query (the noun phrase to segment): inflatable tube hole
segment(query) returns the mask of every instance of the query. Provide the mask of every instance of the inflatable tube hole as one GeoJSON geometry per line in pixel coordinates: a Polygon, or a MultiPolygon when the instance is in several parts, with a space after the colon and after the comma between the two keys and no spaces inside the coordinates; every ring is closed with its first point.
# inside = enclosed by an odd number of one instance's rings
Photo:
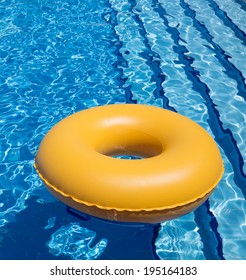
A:
{"type": "MultiPolygon", "coordinates": [[[[153,157],[160,155],[163,151],[163,147],[160,141],[154,137],[142,132],[138,131],[125,130],[112,134],[111,132],[110,139],[105,139],[108,141],[101,142],[97,144],[96,150],[101,154],[111,157],[121,159],[136,159],[136,160],[148,158],[153,157]]],[[[104,140],[106,137],[104,134],[104,140]]]]}
{"type": "Polygon", "coordinates": [[[120,154],[115,154],[110,157],[121,159],[128,160],[141,160],[145,158],[147,158],[142,156],[137,155],[133,155],[125,154],[124,155],[120,154]]]}
{"type": "Polygon", "coordinates": [[[152,156],[140,154],[136,152],[137,153],[129,152],[124,152],[126,153],[119,151],[118,152],[114,152],[109,154],[104,154],[107,156],[114,158],[126,160],[142,160],[150,157],[152,156]]]}

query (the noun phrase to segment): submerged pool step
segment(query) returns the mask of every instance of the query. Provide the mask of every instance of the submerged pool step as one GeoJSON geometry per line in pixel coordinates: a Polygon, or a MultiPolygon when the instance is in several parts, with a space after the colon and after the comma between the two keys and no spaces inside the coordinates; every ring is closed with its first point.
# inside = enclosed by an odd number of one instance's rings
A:
{"type": "MultiPolygon", "coordinates": [[[[139,103],[147,101],[151,95],[161,101],[163,106],[190,117],[215,135],[215,139],[219,142],[222,148],[226,152],[225,163],[227,170],[233,168],[237,179],[233,186],[236,195],[233,199],[240,200],[244,198],[242,194],[245,179],[242,167],[243,157],[246,158],[245,150],[242,146],[243,141],[244,129],[238,125],[238,114],[244,118],[242,107],[245,106],[245,86],[243,75],[242,60],[239,60],[238,52],[245,49],[242,41],[244,33],[233,22],[229,25],[230,19],[223,10],[216,10],[219,6],[213,0],[195,2],[187,0],[175,1],[154,0],[150,1],[144,0],[125,1],[120,4],[124,8],[125,14],[120,12],[118,3],[111,0],[112,7],[120,16],[121,22],[131,21],[131,26],[138,41],[142,49],[128,50],[125,60],[130,67],[122,68],[123,73],[127,77],[126,84],[131,88],[132,94],[139,103]],[[151,81],[152,88],[148,88],[148,94],[144,91],[140,80],[137,90],[135,76],[141,76],[145,70],[147,66],[149,70],[149,74],[146,80],[151,81]],[[131,51],[135,55],[139,52],[139,57],[143,58],[144,68],[138,67],[132,63],[131,51]],[[238,44],[228,45],[226,40],[215,39],[219,33],[233,37],[238,44]],[[227,102],[229,98],[230,110],[228,110],[227,102]],[[228,150],[234,152],[228,154],[228,150]],[[129,74],[134,71],[134,75],[129,74]],[[160,95],[155,93],[159,91],[160,95]]],[[[220,227],[224,239],[227,225],[222,222],[220,217],[216,217],[218,213],[215,207],[220,203],[223,208],[223,201],[212,197],[211,202],[212,208],[216,214],[210,211],[210,215],[215,215],[213,219],[218,218],[225,228],[220,227]]],[[[121,38],[123,48],[118,50],[122,52],[127,44],[127,38],[120,33],[121,29],[117,27],[117,34],[121,38]]],[[[237,240],[229,240],[237,246],[237,240]]],[[[227,182],[225,180],[221,188],[226,186],[227,182]]],[[[233,3],[237,8],[239,4],[233,3]]]]}

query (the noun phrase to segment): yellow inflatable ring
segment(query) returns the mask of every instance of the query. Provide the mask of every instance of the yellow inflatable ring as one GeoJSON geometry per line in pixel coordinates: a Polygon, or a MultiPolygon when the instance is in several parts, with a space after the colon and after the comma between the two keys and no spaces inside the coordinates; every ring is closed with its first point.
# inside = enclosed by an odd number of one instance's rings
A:
{"type": "Polygon", "coordinates": [[[211,136],[201,127],[189,119],[174,112],[151,106],[131,104],[118,104],[93,108],[76,113],[59,122],[49,131],[41,143],[35,159],[35,167],[39,175],[50,191],[59,199],[66,204],[82,212],[101,218],[120,221],[133,222],[155,223],[178,217],[192,211],[206,200],[217,185],[223,174],[223,162],[218,148],[211,136]],[[111,156],[124,154],[141,156],[145,159],[128,160],[111,156]]]}

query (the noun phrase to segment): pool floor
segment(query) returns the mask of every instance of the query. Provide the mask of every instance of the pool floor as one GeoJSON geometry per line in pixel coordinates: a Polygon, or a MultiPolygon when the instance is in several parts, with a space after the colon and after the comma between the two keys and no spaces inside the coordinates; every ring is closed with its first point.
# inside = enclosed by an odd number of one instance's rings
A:
{"type": "Polygon", "coordinates": [[[246,67],[246,3],[242,0],[102,0],[95,1],[69,0],[50,1],[46,0],[1,0],[0,5],[0,226],[0,259],[112,259],[231,260],[246,260],[246,142],[246,67]],[[177,112],[193,120],[207,130],[217,143],[223,158],[225,170],[224,176],[209,199],[195,211],[177,219],[156,225],[126,225],[110,223],[75,212],[52,196],[45,188],[33,167],[35,154],[44,136],[57,122],[78,111],[93,107],[116,103],[147,104],[177,112]]]}

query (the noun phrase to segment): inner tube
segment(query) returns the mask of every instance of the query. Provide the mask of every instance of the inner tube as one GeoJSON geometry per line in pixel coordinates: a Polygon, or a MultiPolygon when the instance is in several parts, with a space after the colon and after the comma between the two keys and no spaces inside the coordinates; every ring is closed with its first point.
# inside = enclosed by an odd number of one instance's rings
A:
{"type": "Polygon", "coordinates": [[[157,223],[176,218],[193,210],[203,203],[210,195],[217,185],[222,176],[224,168],[220,152],[213,138],[200,126],[191,120],[175,112],[152,106],[132,104],[118,104],[101,106],[84,110],[74,114],[57,123],[46,135],[40,145],[36,156],[34,165],[39,176],[52,194],[67,205],[84,213],[104,219],[126,222],[147,223],[157,223]],[[132,160],[119,158],[120,155],[137,156],[141,158],[132,160]]]}

